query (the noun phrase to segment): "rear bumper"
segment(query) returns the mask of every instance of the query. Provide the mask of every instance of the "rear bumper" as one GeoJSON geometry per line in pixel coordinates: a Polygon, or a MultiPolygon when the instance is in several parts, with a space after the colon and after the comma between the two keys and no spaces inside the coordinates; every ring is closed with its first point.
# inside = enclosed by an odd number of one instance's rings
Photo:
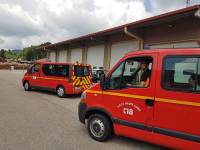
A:
{"type": "Polygon", "coordinates": [[[87,107],[86,103],[82,103],[80,102],[78,107],[78,111],[79,121],[84,124],[85,124],[85,117],[86,115],[87,107]]]}

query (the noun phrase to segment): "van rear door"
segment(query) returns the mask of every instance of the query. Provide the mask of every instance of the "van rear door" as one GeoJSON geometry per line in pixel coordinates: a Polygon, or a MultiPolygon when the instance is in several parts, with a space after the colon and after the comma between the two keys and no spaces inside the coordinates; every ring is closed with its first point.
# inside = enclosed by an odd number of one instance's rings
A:
{"type": "Polygon", "coordinates": [[[89,88],[92,83],[91,80],[91,71],[90,66],[86,65],[73,65],[73,71],[72,78],[73,84],[74,86],[84,88],[84,89],[89,88]]]}

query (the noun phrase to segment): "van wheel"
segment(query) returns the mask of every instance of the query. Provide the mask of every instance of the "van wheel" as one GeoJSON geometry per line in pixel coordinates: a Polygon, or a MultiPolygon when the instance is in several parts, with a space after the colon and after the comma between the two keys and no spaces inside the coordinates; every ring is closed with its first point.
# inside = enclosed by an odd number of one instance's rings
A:
{"type": "Polygon", "coordinates": [[[58,88],[57,86],[56,92],[57,96],[61,98],[64,98],[65,96],[65,90],[63,86],[59,86],[58,88]]]}
{"type": "Polygon", "coordinates": [[[26,91],[30,91],[31,89],[31,87],[28,81],[25,81],[24,84],[24,90],[26,91]]]}
{"type": "Polygon", "coordinates": [[[112,126],[110,122],[107,117],[103,116],[105,115],[98,114],[94,114],[90,116],[89,116],[88,120],[87,127],[89,134],[94,140],[102,142],[107,140],[111,137],[112,133],[112,126]]]}

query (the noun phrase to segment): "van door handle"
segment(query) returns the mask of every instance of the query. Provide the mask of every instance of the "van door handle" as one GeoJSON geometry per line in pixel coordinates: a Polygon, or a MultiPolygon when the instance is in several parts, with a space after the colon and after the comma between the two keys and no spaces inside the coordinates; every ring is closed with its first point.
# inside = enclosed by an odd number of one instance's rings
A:
{"type": "Polygon", "coordinates": [[[145,99],[145,104],[150,107],[153,107],[154,105],[154,100],[152,99],[145,99]]]}

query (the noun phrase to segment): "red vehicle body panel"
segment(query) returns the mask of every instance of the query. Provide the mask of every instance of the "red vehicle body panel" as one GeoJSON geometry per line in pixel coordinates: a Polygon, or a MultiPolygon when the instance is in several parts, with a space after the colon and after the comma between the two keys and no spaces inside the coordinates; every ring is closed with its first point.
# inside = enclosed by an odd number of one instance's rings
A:
{"type": "MultiPolygon", "coordinates": [[[[63,86],[65,89],[65,94],[78,94],[82,93],[85,89],[90,87],[92,83],[91,76],[91,67],[88,65],[90,73],[88,77],[87,78],[87,84],[85,81],[84,84],[81,82],[78,83],[80,84],[75,84],[74,80],[72,78],[74,74],[73,73],[74,71],[72,70],[75,65],[76,65],[78,64],[67,63],[48,62],[37,62],[33,65],[40,64],[40,68],[39,72],[30,73],[26,72],[24,76],[22,82],[27,81],[30,83],[31,87],[33,87],[50,90],[52,91],[56,91],[56,88],[59,86],[63,86]],[[70,66],[69,73],[69,77],[53,76],[48,76],[44,74],[43,69],[42,70],[44,64],[52,65],[50,64],[57,65],[68,65],[70,66]]],[[[85,77],[77,77],[77,81],[84,81],[85,77]]],[[[79,64],[77,65],[80,65],[84,66],[86,65],[79,64]]]]}
{"type": "Polygon", "coordinates": [[[86,101],[87,109],[100,109],[109,114],[113,121],[115,135],[119,135],[129,137],[173,148],[180,149],[188,149],[195,150],[200,149],[200,94],[168,90],[164,89],[161,85],[163,67],[163,63],[166,56],[195,56],[200,57],[200,49],[165,49],[161,50],[148,50],[132,52],[125,55],[111,70],[108,74],[108,76],[118,67],[120,63],[129,58],[141,56],[151,56],[153,59],[153,63],[151,75],[150,84],[148,88],[129,88],[113,90],[102,90],[99,83],[85,91],[86,95],[86,101]],[[134,114],[133,116],[122,114],[124,106],[134,109],[134,114]],[[144,101],[148,99],[153,99],[154,103],[153,107],[148,107],[144,101]]]}

